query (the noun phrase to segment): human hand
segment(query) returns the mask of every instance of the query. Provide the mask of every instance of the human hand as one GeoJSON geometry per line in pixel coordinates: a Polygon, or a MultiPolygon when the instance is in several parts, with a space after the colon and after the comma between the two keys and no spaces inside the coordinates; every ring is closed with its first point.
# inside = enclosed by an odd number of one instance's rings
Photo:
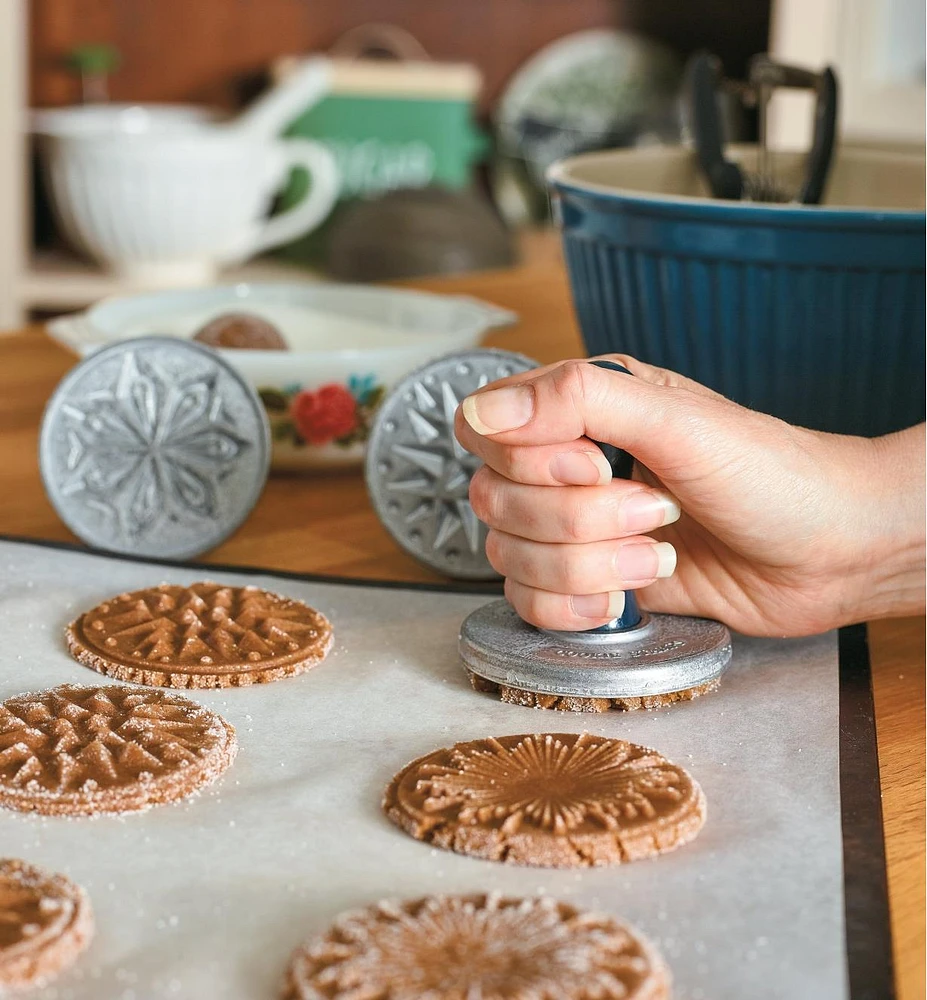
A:
{"type": "Polygon", "coordinates": [[[637,376],[632,378],[579,361],[564,362],[497,382],[466,399],[457,413],[456,432],[462,445],[486,463],[473,477],[470,494],[474,511],[490,528],[486,545],[488,560],[505,579],[506,596],[524,619],[541,627],[578,630],[598,627],[621,612],[624,590],[646,587],[641,603],[651,610],[717,618],[738,631],[761,635],[805,635],[859,620],[917,611],[923,604],[923,426],[873,441],[804,430],[742,407],[681,376],[622,356],[611,356],[637,376]],[[623,447],[637,458],[634,481],[613,481],[607,462],[590,438],[623,447]]]}

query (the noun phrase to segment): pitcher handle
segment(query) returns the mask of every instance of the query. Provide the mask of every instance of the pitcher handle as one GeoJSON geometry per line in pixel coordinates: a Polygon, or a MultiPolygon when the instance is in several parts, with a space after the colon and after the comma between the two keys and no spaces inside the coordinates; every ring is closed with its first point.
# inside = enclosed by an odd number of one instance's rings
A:
{"type": "Polygon", "coordinates": [[[244,247],[237,248],[236,257],[251,256],[270,248],[293,241],[314,229],[327,217],[336,202],[340,188],[340,179],[334,156],[321,144],[312,140],[292,138],[278,141],[284,163],[282,174],[284,181],[293,167],[301,167],[309,171],[310,181],[308,192],[297,204],[270,218],[250,237],[244,247]]]}

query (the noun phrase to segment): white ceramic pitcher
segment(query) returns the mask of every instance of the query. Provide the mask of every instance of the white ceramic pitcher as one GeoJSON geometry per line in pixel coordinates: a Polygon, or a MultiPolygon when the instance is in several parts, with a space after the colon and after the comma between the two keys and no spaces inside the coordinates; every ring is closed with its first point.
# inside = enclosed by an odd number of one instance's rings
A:
{"type": "Polygon", "coordinates": [[[322,58],[305,62],[299,71],[262,97],[237,118],[223,123],[209,108],[175,105],[90,105],[34,112],[33,121],[55,210],[65,235],[79,248],[135,285],[201,284],[213,280],[221,266],[239,262],[263,250],[296,239],[321,224],[337,199],[339,180],[333,157],[322,145],[311,140],[279,137],[280,131],[299,114],[323,97],[329,88],[328,62],[322,58]],[[274,196],[286,182],[293,167],[306,169],[311,182],[306,198],[277,216],[266,218],[274,196]]]}

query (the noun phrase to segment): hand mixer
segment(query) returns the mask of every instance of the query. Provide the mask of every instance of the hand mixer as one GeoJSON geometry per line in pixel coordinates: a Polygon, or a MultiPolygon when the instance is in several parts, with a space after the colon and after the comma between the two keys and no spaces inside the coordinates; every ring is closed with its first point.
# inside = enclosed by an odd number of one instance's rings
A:
{"type": "MultiPolygon", "coordinates": [[[[530,706],[578,711],[648,708],[697,696],[715,687],[731,658],[731,638],[726,626],[712,620],[642,612],[632,592],[627,592],[622,615],[600,628],[582,632],[561,632],[536,628],[523,621],[506,600],[492,602],[469,615],[461,627],[458,650],[475,689],[499,694],[503,700],[530,706]]],[[[536,363],[521,355],[495,350],[475,350],[441,357],[405,377],[381,406],[368,444],[366,464],[367,489],[381,522],[400,545],[426,565],[449,575],[471,579],[497,579],[485,555],[485,527],[477,520],[467,498],[469,482],[480,462],[462,448],[453,435],[454,414],[461,399],[493,380],[537,367],[536,363]]],[[[619,449],[598,442],[616,477],[629,479],[634,458],[619,449]]],[[[630,376],[626,369],[612,362],[594,361],[595,365],[630,376]]]]}
{"type": "Polygon", "coordinates": [[[686,89],[695,149],[707,184],[714,198],[774,203],[818,204],[824,192],[836,143],[838,104],[838,84],[834,70],[827,66],[821,73],[779,63],[763,53],[751,58],[747,85],[735,85],[723,79],[720,61],[709,53],[700,52],[692,56],[686,70],[686,89]],[[774,91],[780,88],[811,90],[815,101],[811,144],[805,159],[803,178],[792,191],[775,174],[775,160],[769,145],[768,112],[774,91]],[[758,113],[759,139],[755,171],[750,171],[726,156],[718,101],[719,91],[725,86],[738,92],[746,104],[755,106],[758,113]]]}

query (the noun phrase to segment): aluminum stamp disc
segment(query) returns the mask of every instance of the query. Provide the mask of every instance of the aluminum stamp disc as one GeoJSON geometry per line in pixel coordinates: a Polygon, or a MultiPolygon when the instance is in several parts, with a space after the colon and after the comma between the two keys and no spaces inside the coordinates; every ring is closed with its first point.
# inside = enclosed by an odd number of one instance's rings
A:
{"type": "Polygon", "coordinates": [[[732,650],[729,630],[720,623],[705,619],[659,614],[646,615],[640,627],[608,636],[577,632],[547,633],[524,622],[505,600],[490,603],[470,614],[463,623],[459,639],[459,651],[467,670],[494,683],[535,693],[588,698],[632,698],[672,693],[698,687],[719,678],[729,662],[732,650]]]}
{"type": "Polygon", "coordinates": [[[468,496],[471,477],[481,463],[458,443],[454,435],[454,414],[461,400],[477,389],[497,379],[537,368],[537,363],[519,354],[489,349],[481,349],[442,356],[406,376],[381,405],[366,450],[366,482],[371,501],[381,523],[403,549],[429,567],[454,578],[483,580],[499,578],[485,556],[486,527],[475,517],[468,496]]]}
{"type": "Polygon", "coordinates": [[[40,467],[47,495],[66,526],[90,546],[125,553],[181,559],[191,558],[219,544],[245,520],[262,492],[269,469],[270,439],[266,413],[257,395],[232,366],[208,348],[172,337],[147,337],[116,343],[89,356],[63,378],[46,406],[40,437],[40,467]]]}

